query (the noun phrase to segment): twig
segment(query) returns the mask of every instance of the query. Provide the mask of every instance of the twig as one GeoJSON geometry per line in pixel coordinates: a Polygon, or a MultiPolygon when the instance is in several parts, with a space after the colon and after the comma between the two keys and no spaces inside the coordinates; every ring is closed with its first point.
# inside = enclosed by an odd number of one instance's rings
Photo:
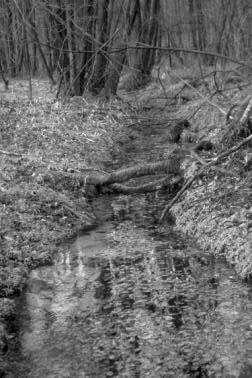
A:
{"type": "MultiPolygon", "coordinates": [[[[198,55],[202,55],[211,56],[225,60],[238,64],[238,65],[246,67],[252,70],[252,68],[250,64],[243,61],[240,61],[234,58],[221,54],[208,51],[195,50],[191,49],[182,48],[166,47],[161,47],[153,46],[146,44],[138,42],[135,46],[130,44],[126,47],[127,50],[131,49],[135,50],[142,49],[148,49],[162,51],[170,51],[175,53],[177,52],[181,52],[198,55]]],[[[121,51],[126,48],[113,48],[109,51],[112,53],[116,53],[121,51]]]]}
{"type": "Polygon", "coordinates": [[[109,185],[110,188],[115,191],[124,194],[140,193],[144,193],[156,191],[160,189],[165,186],[170,187],[183,181],[183,177],[179,175],[177,175],[172,178],[169,176],[162,178],[153,182],[149,182],[149,183],[137,186],[128,186],[116,183],[109,185]]]}
{"type": "Polygon", "coordinates": [[[240,124],[246,123],[245,122],[248,120],[249,116],[250,111],[251,113],[252,105],[252,98],[250,98],[250,99],[242,116],[240,120],[240,124]]]}
{"type": "Polygon", "coordinates": [[[194,157],[199,163],[200,161],[200,164],[205,166],[207,163],[207,162],[198,155],[195,151],[192,150],[190,151],[193,158],[194,157]]]}
{"type": "Polygon", "coordinates": [[[205,96],[203,95],[196,89],[187,81],[180,77],[180,76],[172,74],[176,77],[181,81],[185,84],[185,85],[189,87],[199,95],[203,100],[219,110],[220,112],[226,116],[227,114],[227,112],[221,108],[216,104],[211,101],[205,96]]]}
{"type": "Polygon", "coordinates": [[[164,94],[167,101],[168,102],[169,100],[166,90],[160,77],[160,67],[159,67],[157,72],[158,74],[158,80],[160,85],[162,89],[164,94]]]}
{"type": "MultiPolygon", "coordinates": [[[[220,154],[215,158],[206,164],[202,166],[202,168],[190,178],[187,180],[181,189],[177,194],[172,200],[170,203],[168,203],[162,212],[159,222],[162,222],[167,212],[168,212],[181,196],[191,185],[198,176],[202,174],[205,169],[209,167],[217,164],[223,158],[230,155],[238,150],[244,145],[250,141],[252,140],[252,135],[249,136],[235,146],[225,151],[220,154]]],[[[249,106],[252,106],[252,99],[249,104],[244,113],[245,114],[249,106]]],[[[240,118],[243,119],[243,116],[240,118]]]]}
{"type": "Polygon", "coordinates": [[[72,213],[76,218],[82,220],[80,221],[89,220],[90,222],[91,218],[88,217],[88,216],[84,214],[80,214],[75,211],[72,207],[65,202],[64,203],[61,199],[60,203],[65,209],[72,213]]]}
{"type": "Polygon", "coordinates": [[[18,153],[5,151],[4,150],[0,150],[0,153],[3,154],[11,156],[14,156],[21,157],[22,155],[18,153]]]}

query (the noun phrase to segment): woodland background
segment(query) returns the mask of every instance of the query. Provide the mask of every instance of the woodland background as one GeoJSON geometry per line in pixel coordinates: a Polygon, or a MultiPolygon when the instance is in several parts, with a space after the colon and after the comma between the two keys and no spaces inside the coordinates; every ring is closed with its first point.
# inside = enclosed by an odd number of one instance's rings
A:
{"type": "MultiPolygon", "coordinates": [[[[251,151],[252,129],[251,67],[252,21],[252,1],[246,0],[0,0],[0,110],[0,376],[6,376],[10,369],[15,370],[11,376],[18,376],[14,365],[8,359],[8,350],[15,350],[19,331],[9,321],[18,317],[14,296],[24,290],[31,270],[54,262],[55,256],[69,252],[69,239],[112,218],[118,222],[136,215],[141,225],[150,224],[166,234],[175,218],[177,229],[195,240],[201,248],[226,259],[242,279],[252,278],[252,156],[251,151]],[[123,187],[121,179],[112,183],[111,177],[121,178],[121,169],[138,167],[143,164],[146,177],[134,176],[136,188],[123,187]],[[100,196],[102,188],[104,194],[117,192],[108,214],[106,196],[100,196]],[[138,179],[149,192],[140,197],[138,179]],[[150,188],[150,173],[158,179],[157,186],[150,188]],[[185,120],[190,126],[187,131],[182,128],[185,120]],[[169,165],[176,172],[167,172],[169,165]],[[147,154],[140,154],[145,146],[147,154]],[[128,192],[135,189],[135,197],[128,192]]],[[[251,363],[246,366],[251,350],[251,291],[240,287],[229,272],[222,276],[209,259],[210,265],[192,255],[192,264],[197,283],[200,273],[207,284],[207,298],[200,284],[194,292],[188,289],[188,283],[194,281],[186,267],[183,293],[168,299],[176,299],[173,315],[189,314],[191,325],[187,341],[179,333],[172,347],[164,348],[171,339],[162,330],[168,319],[163,317],[160,328],[153,328],[153,310],[147,306],[139,315],[153,332],[168,363],[172,362],[176,377],[182,371],[189,376],[207,376],[208,362],[210,375],[243,377],[252,375],[251,363]],[[217,321],[216,331],[210,322],[207,335],[203,326],[211,313],[217,321]],[[184,308],[184,300],[187,296],[192,308],[184,308]],[[215,293],[220,294],[220,301],[213,300],[215,293]],[[206,281],[205,270],[213,275],[206,281]],[[228,374],[222,375],[223,364],[228,374]],[[230,365],[226,366],[228,354],[230,365]],[[174,360],[174,350],[178,352],[174,360]]],[[[129,241],[136,246],[143,241],[132,227],[126,234],[123,227],[115,237],[116,245],[122,234],[125,245],[121,250],[133,267],[138,254],[138,246],[129,250],[129,241]]],[[[160,286],[160,317],[165,316],[162,297],[166,292],[161,275],[153,274],[154,291],[160,286]]],[[[188,261],[177,249],[175,259],[184,263],[188,261]]],[[[104,344],[105,359],[115,353],[104,344]]],[[[119,297],[125,298],[125,287],[123,278],[119,297]]],[[[172,278],[181,277],[181,268],[177,273],[172,269],[172,278]]],[[[101,358],[100,348],[94,364],[98,366],[101,358]]],[[[115,260],[114,267],[127,272],[115,260]]],[[[136,292],[144,292],[145,286],[136,288],[136,292]]],[[[146,272],[146,283],[153,265],[146,272]]],[[[124,345],[118,338],[118,350],[124,345]]],[[[80,317],[81,330],[86,330],[80,317]]],[[[150,370],[145,358],[143,366],[150,370]]],[[[127,350],[132,350],[131,340],[127,350]]],[[[153,357],[153,347],[148,348],[153,357]]],[[[157,354],[159,368],[159,350],[157,354]]]]}
{"type": "Polygon", "coordinates": [[[190,66],[196,62],[206,65],[214,65],[224,55],[230,57],[235,61],[250,61],[251,57],[252,29],[252,3],[248,0],[238,1],[232,0],[113,0],[0,0],[0,70],[6,86],[8,86],[7,76],[28,75],[47,75],[52,83],[58,83],[58,91],[73,95],[80,95],[87,90],[97,94],[104,90],[107,97],[116,94],[119,81],[122,73],[130,72],[127,82],[128,89],[135,89],[148,81],[153,65],[165,56],[168,60],[170,66],[190,66]],[[191,49],[205,54],[190,53],[191,49]]]}

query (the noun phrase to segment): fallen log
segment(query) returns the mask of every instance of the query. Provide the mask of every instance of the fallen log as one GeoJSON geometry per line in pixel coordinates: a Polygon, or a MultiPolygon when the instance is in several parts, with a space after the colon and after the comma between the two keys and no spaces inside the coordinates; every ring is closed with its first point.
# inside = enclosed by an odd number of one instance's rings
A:
{"type": "Polygon", "coordinates": [[[162,173],[169,174],[179,174],[180,172],[181,157],[174,154],[169,159],[156,162],[152,163],[140,164],[133,167],[126,168],[107,174],[97,173],[88,175],[85,179],[85,183],[87,184],[100,185],[98,186],[109,185],[115,183],[119,183],[130,180],[128,179],[149,175],[154,175],[162,173]]]}
{"type": "Polygon", "coordinates": [[[183,182],[183,177],[179,175],[174,177],[169,176],[149,183],[137,186],[128,186],[116,183],[112,184],[111,184],[107,187],[111,188],[114,191],[122,194],[126,194],[144,193],[156,191],[162,189],[164,186],[168,189],[173,189],[175,185],[176,185],[183,182]]]}
{"type": "Polygon", "coordinates": [[[183,180],[183,174],[180,168],[181,162],[183,158],[183,153],[174,150],[168,158],[168,159],[152,163],[139,164],[132,167],[122,169],[109,173],[93,169],[85,169],[80,172],[75,172],[53,171],[38,177],[40,183],[45,182],[49,183],[55,189],[56,187],[70,189],[74,190],[80,188],[84,188],[85,194],[92,197],[98,193],[96,192],[103,193],[107,190],[124,194],[143,193],[152,192],[160,189],[166,187],[170,190],[174,190],[174,186],[183,180]],[[149,181],[141,184],[131,184],[123,185],[121,183],[147,175],[149,181]],[[152,176],[160,176],[154,180],[152,176]]]}

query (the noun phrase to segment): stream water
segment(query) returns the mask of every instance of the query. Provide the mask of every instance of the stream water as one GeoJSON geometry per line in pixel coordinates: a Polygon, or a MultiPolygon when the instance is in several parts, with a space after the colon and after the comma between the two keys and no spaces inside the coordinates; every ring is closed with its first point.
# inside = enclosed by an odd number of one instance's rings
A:
{"type": "MultiPolygon", "coordinates": [[[[27,287],[20,304],[20,338],[21,352],[12,362],[8,377],[27,378],[92,378],[119,377],[135,378],[232,377],[247,378],[252,377],[252,288],[239,280],[223,260],[200,250],[192,240],[184,238],[169,225],[161,228],[155,225],[155,215],[158,207],[168,200],[167,193],[134,196],[100,197],[94,204],[95,212],[103,219],[101,226],[80,236],[61,254],[56,257],[53,265],[32,270],[27,287]]],[[[150,126],[129,144],[130,148],[124,162],[151,160],[155,151],[159,154],[164,143],[164,132],[155,133],[150,126]]]]}

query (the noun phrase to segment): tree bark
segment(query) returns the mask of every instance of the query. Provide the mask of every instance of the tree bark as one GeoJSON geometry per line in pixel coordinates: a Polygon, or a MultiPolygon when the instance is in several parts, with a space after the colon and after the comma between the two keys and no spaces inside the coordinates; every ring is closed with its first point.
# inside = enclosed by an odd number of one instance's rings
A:
{"type": "Polygon", "coordinates": [[[86,28],[84,38],[83,46],[83,50],[81,64],[78,75],[79,93],[82,95],[88,84],[91,80],[93,63],[94,63],[94,43],[91,36],[94,36],[94,32],[95,20],[94,21],[95,13],[95,0],[86,0],[85,5],[85,10],[86,8],[85,14],[86,28]]]}
{"type": "Polygon", "coordinates": [[[52,84],[56,84],[55,83],[52,73],[48,64],[43,50],[41,45],[37,30],[36,31],[36,26],[32,19],[29,17],[26,18],[28,19],[30,26],[31,32],[34,37],[35,40],[43,62],[47,72],[49,78],[52,84]]]}
{"type": "MultiPolygon", "coordinates": [[[[129,0],[126,2],[124,4],[126,10],[123,14],[118,16],[121,21],[125,26],[124,32],[116,37],[112,44],[112,49],[118,49],[117,53],[110,54],[109,57],[110,61],[108,65],[105,86],[105,95],[108,99],[112,96],[116,95],[117,89],[124,64],[126,60],[127,56],[127,43],[130,38],[137,15],[139,7],[138,0],[133,1],[129,0]]],[[[114,28],[118,27],[116,24],[114,28]]]]}
{"type": "Polygon", "coordinates": [[[116,183],[107,186],[115,192],[127,195],[132,194],[153,192],[161,189],[165,187],[166,188],[172,190],[173,190],[175,186],[183,182],[183,177],[181,176],[176,176],[174,177],[168,176],[166,177],[146,184],[135,186],[128,186],[116,183]]]}
{"type": "Polygon", "coordinates": [[[109,185],[115,183],[119,183],[127,181],[133,178],[149,175],[153,175],[162,173],[169,174],[176,174],[176,175],[180,173],[180,168],[181,158],[176,156],[172,156],[167,160],[160,161],[153,163],[148,163],[127,168],[116,171],[110,174],[99,174],[91,175],[86,177],[85,182],[96,185],[109,185]]]}
{"type": "Polygon", "coordinates": [[[73,18],[73,10],[69,2],[69,0],[65,0],[66,33],[67,40],[68,44],[68,50],[69,72],[69,88],[72,94],[77,95],[79,94],[78,87],[76,80],[77,76],[76,66],[76,62],[74,53],[75,49],[75,39],[74,35],[73,18]]]}
{"type": "MultiPolygon", "coordinates": [[[[160,4],[160,0],[153,0],[149,1],[141,0],[137,0],[138,7],[137,9],[138,15],[137,13],[138,36],[137,35],[138,41],[141,45],[144,44],[156,47],[158,40],[159,24],[160,4]]],[[[149,78],[155,61],[156,52],[155,48],[151,49],[143,49],[136,51],[134,61],[135,59],[134,68],[133,79],[136,87],[144,85],[149,78]]]]}
{"type": "Polygon", "coordinates": [[[104,87],[105,81],[105,76],[107,64],[107,58],[106,53],[107,49],[107,45],[105,44],[108,40],[109,31],[108,30],[108,11],[110,0],[99,0],[97,3],[96,17],[95,44],[95,54],[93,70],[90,87],[91,91],[98,94],[104,87]]]}

